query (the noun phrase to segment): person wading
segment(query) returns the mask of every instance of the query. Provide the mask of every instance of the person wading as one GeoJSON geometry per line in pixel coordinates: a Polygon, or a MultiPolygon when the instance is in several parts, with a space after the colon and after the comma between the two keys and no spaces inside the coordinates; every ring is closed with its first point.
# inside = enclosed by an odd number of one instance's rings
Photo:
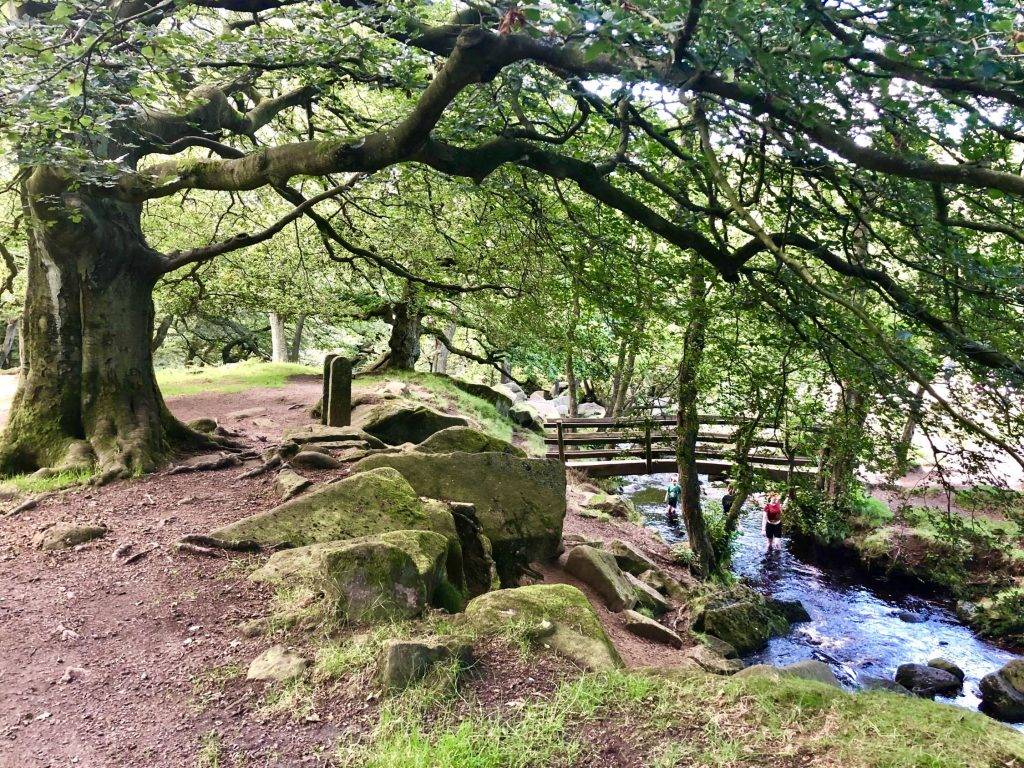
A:
{"type": "Polygon", "coordinates": [[[780,539],[782,534],[782,506],[779,495],[769,495],[767,503],[763,506],[763,517],[762,530],[767,539],[767,551],[772,551],[775,547],[776,540],[780,539]]]}
{"type": "Polygon", "coordinates": [[[677,513],[678,506],[681,493],[681,489],[678,474],[673,481],[667,485],[665,499],[668,506],[668,517],[674,517],[677,513]]]}

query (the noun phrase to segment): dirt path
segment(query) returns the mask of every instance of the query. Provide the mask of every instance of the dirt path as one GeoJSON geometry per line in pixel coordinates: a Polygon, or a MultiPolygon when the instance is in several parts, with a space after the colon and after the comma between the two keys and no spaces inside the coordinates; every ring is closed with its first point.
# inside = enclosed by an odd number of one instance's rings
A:
{"type": "MultiPolygon", "coordinates": [[[[248,663],[275,640],[244,637],[239,625],[267,613],[267,591],[245,579],[246,556],[208,558],[178,554],[170,547],[184,534],[200,532],[274,506],[273,475],[243,480],[237,467],[218,471],[176,475],[158,474],[101,488],[77,488],[0,522],[0,744],[0,768],[55,766],[178,768],[198,766],[202,746],[215,734],[227,754],[245,754],[244,766],[329,766],[335,743],[356,737],[376,722],[376,705],[366,685],[353,690],[329,690],[310,716],[268,712],[268,688],[243,680],[248,663]],[[31,546],[32,535],[43,526],[59,520],[100,521],[110,527],[107,536],[74,550],[44,553],[31,546]],[[147,555],[127,566],[111,558],[115,550],[126,544],[147,555]]],[[[227,394],[208,394],[171,399],[168,406],[182,420],[212,415],[254,447],[276,440],[286,428],[310,422],[306,411],[321,393],[318,377],[300,377],[284,388],[227,394]]],[[[631,666],[671,664],[679,653],[630,636],[592,594],[603,623],[631,666]]],[[[484,663],[476,686],[482,691],[547,690],[553,681],[533,682],[546,661],[516,677],[513,667],[484,663]]],[[[598,524],[569,513],[565,532],[629,539],[660,555],[666,554],[645,530],[626,524],[598,524]]],[[[556,567],[544,568],[544,580],[575,582],[556,567]]]]}

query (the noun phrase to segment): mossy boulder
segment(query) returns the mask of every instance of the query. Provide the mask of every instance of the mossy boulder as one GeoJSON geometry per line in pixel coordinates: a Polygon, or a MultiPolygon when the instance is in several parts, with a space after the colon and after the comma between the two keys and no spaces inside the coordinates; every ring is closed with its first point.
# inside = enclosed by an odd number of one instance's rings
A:
{"type": "Polygon", "coordinates": [[[338,617],[345,621],[369,622],[405,619],[420,616],[429,604],[455,611],[461,608],[462,588],[448,581],[447,566],[450,542],[442,535],[427,531],[400,531],[381,535],[351,540],[337,547],[324,549],[320,555],[320,576],[324,590],[338,617]]]}
{"type": "Polygon", "coordinates": [[[613,555],[609,552],[582,545],[570,551],[565,562],[565,570],[593,589],[601,598],[609,609],[615,612],[633,608],[637,601],[636,590],[619,567],[613,555]]]}
{"type": "Polygon", "coordinates": [[[370,435],[391,446],[407,443],[420,443],[437,432],[453,426],[468,426],[469,422],[465,418],[442,413],[424,405],[402,400],[395,400],[379,403],[364,410],[356,416],[357,425],[370,435]]]}
{"type": "Polygon", "coordinates": [[[251,540],[266,546],[283,544],[297,546],[382,533],[395,530],[430,530],[455,539],[456,532],[451,513],[444,504],[420,499],[413,487],[394,469],[382,467],[372,471],[362,472],[282,504],[268,511],[247,517],[211,532],[213,537],[231,541],[251,540]]]}
{"type": "Polygon", "coordinates": [[[1013,722],[1024,721],[1024,660],[1016,659],[1009,662],[999,670],[983,677],[980,683],[983,710],[998,718],[1013,722]]]}
{"type": "Polygon", "coordinates": [[[447,428],[435,433],[419,444],[414,450],[423,453],[441,454],[457,452],[474,453],[499,452],[525,458],[526,453],[521,449],[503,440],[494,437],[468,426],[457,426],[447,428]]]}
{"type": "Polygon", "coordinates": [[[664,644],[678,649],[682,647],[683,641],[675,632],[662,624],[636,611],[626,610],[623,614],[624,628],[633,634],[656,643],[664,644]]]}
{"type": "Polygon", "coordinates": [[[759,664],[748,667],[736,673],[736,677],[765,677],[775,679],[782,677],[793,677],[825,684],[837,688],[842,687],[831,669],[826,663],[816,660],[806,660],[779,667],[765,664],[759,664]]]}
{"type": "Polygon", "coordinates": [[[507,634],[514,631],[524,633],[534,646],[546,646],[584,668],[592,670],[605,670],[622,667],[621,658],[603,629],[593,608],[580,590],[569,585],[559,584],[539,584],[487,593],[471,600],[466,609],[465,620],[477,631],[487,634],[507,634]]]}
{"type": "Polygon", "coordinates": [[[102,524],[58,522],[42,529],[34,535],[32,542],[35,547],[44,551],[52,551],[74,547],[105,536],[109,530],[102,524]]]}
{"type": "Polygon", "coordinates": [[[187,425],[190,429],[203,433],[212,433],[216,430],[218,425],[215,419],[207,417],[201,417],[188,422],[187,425]]]}
{"type": "Polygon", "coordinates": [[[422,638],[409,640],[397,639],[389,639],[384,642],[378,664],[379,676],[386,691],[393,692],[402,690],[424,677],[433,669],[441,665],[454,664],[461,670],[469,667],[473,661],[472,646],[469,642],[455,638],[422,638]]]}
{"type": "Polygon", "coordinates": [[[648,555],[631,543],[620,539],[613,539],[606,544],[604,548],[612,554],[621,569],[636,576],[641,576],[644,572],[656,569],[656,565],[648,555]]]}
{"type": "Polygon", "coordinates": [[[387,467],[397,470],[419,495],[440,499],[465,502],[473,505],[483,533],[491,543],[493,557],[503,585],[514,583],[526,563],[553,559],[558,555],[566,506],[566,487],[564,469],[558,462],[544,459],[526,459],[502,453],[467,453],[429,454],[410,452],[398,454],[379,454],[362,459],[353,468],[354,473],[387,467]]]}
{"type": "Polygon", "coordinates": [[[749,599],[705,609],[698,616],[693,626],[696,631],[713,635],[732,645],[741,656],[762,648],[772,636],[784,634],[789,630],[789,622],[784,615],[774,610],[762,599],[753,596],[749,599]]]}
{"type": "Polygon", "coordinates": [[[629,520],[635,522],[640,522],[640,516],[631,500],[623,496],[600,492],[592,495],[585,503],[584,509],[592,512],[603,513],[610,517],[629,520]]]}
{"type": "Polygon", "coordinates": [[[379,449],[387,447],[381,440],[354,426],[345,426],[341,427],[313,424],[286,432],[283,436],[282,442],[291,442],[299,445],[314,444],[331,444],[331,447],[339,447],[343,444],[347,446],[379,449]]]}

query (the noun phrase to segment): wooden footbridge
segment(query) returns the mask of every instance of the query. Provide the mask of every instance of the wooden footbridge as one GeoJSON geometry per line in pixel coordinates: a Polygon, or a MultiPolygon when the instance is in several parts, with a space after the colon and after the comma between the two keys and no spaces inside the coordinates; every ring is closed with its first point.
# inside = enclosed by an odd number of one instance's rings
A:
{"type": "MultiPolygon", "coordinates": [[[[545,422],[547,457],[558,459],[566,466],[592,477],[604,477],[676,472],[676,417],[657,417],[644,419],[600,418],[567,418],[545,422]]],[[[755,472],[774,479],[791,480],[796,475],[814,474],[817,470],[817,459],[796,455],[788,442],[777,438],[777,430],[769,427],[759,430],[748,456],[748,463],[755,472]]],[[[715,416],[701,416],[696,455],[698,473],[726,477],[734,466],[735,434],[727,428],[741,425],[739,420],[715,416]]]]}

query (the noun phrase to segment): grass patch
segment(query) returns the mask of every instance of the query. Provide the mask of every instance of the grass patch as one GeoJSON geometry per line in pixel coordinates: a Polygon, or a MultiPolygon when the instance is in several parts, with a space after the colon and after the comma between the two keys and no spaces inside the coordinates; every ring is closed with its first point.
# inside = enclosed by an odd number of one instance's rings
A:
{"type": "Polygon", "coordinates": [[[220,768],[222,756],[222,746],[220,737],[216,730],[212,730],[203,735],[200,741],[200,750],[197,756],[197,768],[220,768]]]}
{"type": "Polygon", "coordinates": [[[24,494],[35,494],[58,490],[86,483],[92,476],[92,470],[74,470],[72,471],[62,471],[46,477],[38,477],[31,474],[10,476],[0,484],[0,490],[24,494]]]}
{"type": "Polygon", "coordinates": [[[295,363],[270,363],[258,361],[245,361],[239,363],[217,366],[190,368],[174,368],[160,369],[155,373],[163,396],[170,397],[216,392],[221,393],[237,392],[260,388],[277,388],[285,386],[293,376],[320,373],[320,369],[295,363]]]}

